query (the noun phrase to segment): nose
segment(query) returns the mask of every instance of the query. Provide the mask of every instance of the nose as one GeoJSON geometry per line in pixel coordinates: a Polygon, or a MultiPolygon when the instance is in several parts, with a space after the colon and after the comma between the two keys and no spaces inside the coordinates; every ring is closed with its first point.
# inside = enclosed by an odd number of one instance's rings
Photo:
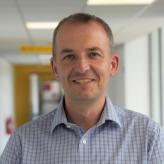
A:
{"type": "Polygon", "coordinates": [[[90,65],[88,61],[86,60],[88,59],[82,58],[78,58],[75,66],[75,72],[81,73],[85,73],[86,71],[90,69],[90,65]]]}

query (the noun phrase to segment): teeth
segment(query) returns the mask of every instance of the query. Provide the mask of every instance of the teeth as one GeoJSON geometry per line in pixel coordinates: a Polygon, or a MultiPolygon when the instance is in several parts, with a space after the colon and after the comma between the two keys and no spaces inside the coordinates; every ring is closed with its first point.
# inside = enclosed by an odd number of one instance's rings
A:
{"type": "Polygon", "coordinates": [[[87,83],[93,81],[90,79],[82,79],[80,80],[74,80],[74,82],[81,83],[87,83]]]}

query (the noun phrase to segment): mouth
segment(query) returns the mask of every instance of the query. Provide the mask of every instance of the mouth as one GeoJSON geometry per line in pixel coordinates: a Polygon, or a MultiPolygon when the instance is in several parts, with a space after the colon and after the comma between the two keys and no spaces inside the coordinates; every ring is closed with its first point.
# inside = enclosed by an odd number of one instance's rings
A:
{"type": "Polygon", "coordinates": [[[71,81],[74,83],[79,84],[85,84],[95,81],[95,79],[75,79],[71,81]]]}

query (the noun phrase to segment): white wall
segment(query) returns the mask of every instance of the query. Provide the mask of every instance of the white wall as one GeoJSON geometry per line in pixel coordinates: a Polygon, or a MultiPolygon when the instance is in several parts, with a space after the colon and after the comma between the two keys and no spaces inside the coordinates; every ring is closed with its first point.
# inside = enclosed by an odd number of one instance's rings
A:
{"type": "Polygon", "coordinates": [[[164,25],[161,30],[162,30],[161,41],[162,41],[161,48],[161,62],[162,60],[161,64],[162,62],[161,67],[161,72],[162,86],[162,112],[163,110],[162,119],[162,124],[164,128],[164,25]]]}
{"type": "Polygon", "coordinates": [[[162,113],[161,108],[162,110],[161,101],[162,96],[161,93],[161,82],[162,84],[161,77],[161,46],[160,46],[161,44],[159,36],[159,29],[155,29],[150,35],[150,76],[151,74],[150,78],[151,84],[150,82],[151,94],[150,93],[151,99],[150,104],[151,114],[152,118],[159,123],[162,123],[162,113]]]}
{"type": "Polygon", "coordinates": [[[5,122],[7,117],[13,117],[14,119],[13,102],[13,81],[12,66],[6,61],[0,58],[0,154],[1,154],[7,141],[9,137],[10,136],[5,133],[5,122]]]}
{"type": "Polygon", "coordinates": [[[131,110],[133,110],[144,114],[149,115],[149,70],[148,45],[148,36],[144,36],[138,39],[125,43],[124,48],[124,55],[125,81],[125,107],[131,110]]]}
{"type": "Polygon", "coordinates": [[[125,105],[125,78],[124,73],[125,75],[124,68],[124,47],[123,45],[119,45],[115,47],[115,51],[118,56],[119,56],[120,60],[119,69],[117,73],[113,78],[112,76],[112,80],[110,82],[109,91],[109,95],[112,100],[113,103],[119,105],[119,106],[124,107],[125,105]]]}

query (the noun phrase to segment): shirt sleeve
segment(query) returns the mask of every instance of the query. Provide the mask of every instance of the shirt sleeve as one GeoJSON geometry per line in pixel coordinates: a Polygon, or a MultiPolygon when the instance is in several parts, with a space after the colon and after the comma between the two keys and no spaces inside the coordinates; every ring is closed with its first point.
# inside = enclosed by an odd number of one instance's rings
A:
{"type": "Polygon", "coordinates": [[[21,164],[21,144],[19,135],[14,132],[12,136],[10,138],[0,158],[0,164],[21,164]]]}
{"type": "Polygon", "coordinates": [[[148,164],[163,164],[164,162],[164,130],[162,128],[158,127],[155,132],[155,135],[151,137],[151,148],[150,148],[148,164]]]}

